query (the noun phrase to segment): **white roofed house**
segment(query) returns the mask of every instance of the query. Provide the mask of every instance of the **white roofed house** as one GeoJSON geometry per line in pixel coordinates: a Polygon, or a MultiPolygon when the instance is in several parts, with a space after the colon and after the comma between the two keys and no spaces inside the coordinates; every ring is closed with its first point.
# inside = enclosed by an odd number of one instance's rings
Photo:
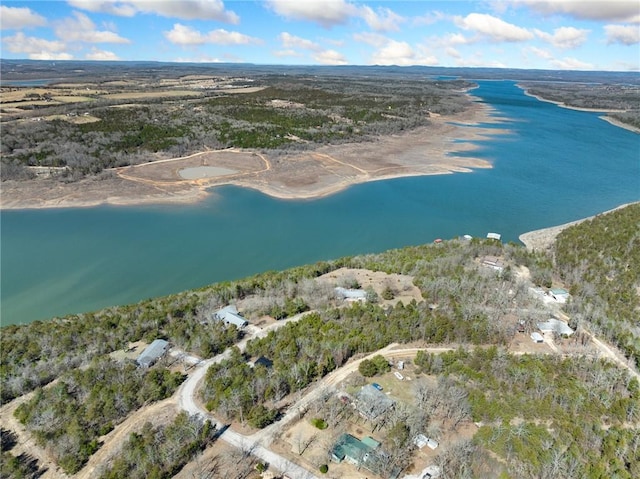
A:
{"type": "Polygon", "coordinates": [[[544,322],[537,323],[537,326],[540,331],[544,333],[556,333],[560,335],[564,335],[569,336],[573,334],[574,330],[566,323],[555,318],[551,318],[544,322]]]}
{"type": "Polygon", "coordinates": [[[150,367],[165,354],[168,348],[168,341],[161,339],[156,339],[149,345],[145,349],[139,356],[136,361],[139,366],[147,368],[150,367]]]}
{"type": "Polygon", "coordinates": [[[232,324],[239,328],[241,328],[249,324],[247,320],[242,316],[239,313],[235,305],[230,305],[223,308],[218,311],[213,315],[213,319],[218,321],[222,321],[226,324],[232,324]]]}

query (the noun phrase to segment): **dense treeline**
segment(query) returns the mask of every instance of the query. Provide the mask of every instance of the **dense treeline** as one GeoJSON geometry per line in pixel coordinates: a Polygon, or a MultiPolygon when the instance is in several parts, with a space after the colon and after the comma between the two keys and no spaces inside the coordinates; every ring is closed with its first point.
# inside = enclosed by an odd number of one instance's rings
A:
{"type": "MultiPolygon", "coordinates": [[[[270,407],[288,394],[298,391],[342,365],[354,355],[378,350],[393,342],[406,343],[416,341],[435,343],[507,344],[511,331],[502,324],[506,314],[514,314],[513,301],[521,305],[534,305],[533,300],[513,276],[507,279],[477,265],[473,259],[483,252],[496,252],[503,249],[500,245],[480,241],[470,245],[460,242],[452,242],[440,247],[429,245],[341,260],[341,266],[379,269],[383,264],[392,271],[391,261],[402,261],[404,273],[415,275],[427,301],[385,308],[371,302],[344,307],[331,308],[308,314],[301,319],[269,333],[266,337],[250,341],[246,346],[246,358],[237,351],[231,358],[211,367],[208,372],[201,395],[208,408],[227,418],[245,422],[259,404],[270,407]],[[262,366],[250,367],[247,363],[248,357],[264,356],[273,363],[272,369],[262,366]]],[[[257,283],[250,288],[246,285],[241,288],[245,294],[257,294],[257,283]]],[[[283,289],[283,293],[302,294],[291,288],[283,289]]],[[[517,249],[508,245],[507,250],[517,249]]]]}
{"type": "Polygon", "coordinates": [[[640,417],[640,384],[626,372],[609,363],[598,360],[578,357],[564,358],[553,356],[514,356],[492,346],[487,349],[477,348],[472,352],[462,350],[436,355],[420,352],[414,361],[424,372],[446,378],[465,391],[473,420],[482,424],[475,438],[476,443],[493,451],[505,459],[509,473],[518,478],[577,478],[602,479],[614,477],[631,479],[640,475],[640,432],[638,428],[640,417]]]}
{"type": "MultiPolygon", "coordinates": [[[[2,160],[2,179],[28,179],[29,173],[25,166],[43,166],[62,167],[58,177],[64,181],[72,181],[110,168],[145,162],[153,158],[179,156],[203,150],[230,147],[286,150],[290,148],[305,149],[322,144],[349,141],[364,141],[372,135],[390,134],[428,124],[430,113],[457,113],[468,107],[470,101],[459,91],[472,85],[468,82],[458,80],[436,82],[419,78],[399,80],[391,85],[365,78],[357,80],[340,77],[324,77],[320,83],[317,78],[268,76],[256,78],[255,86],[265,88],[253,93],[227,94],[221,89],[204,91],[202,98],[137,98],[135,104],[98,95],[90,101],[63,105],[34,106],[42,117],[58,115],[56,119],[41,121],[7,121],[3,123],[2,160]],[[75,123],[69,120],[86,114],[100,121],[75,123]]],[[[136,91],[146,92],[141,85],[137,91],[132,83],[130,87],[133,99],[136,91]]]]}
{"type": "Polygon", "coordinates": [[[19,421],[23,423],[39,444],[51,451],[57,463],[69,474],[76,473],[100,446],[98,438],[107,433],[130,413],[148,402],[158,401],[172,395],[185,377],[178,373],[172,373],[163,368],[142,369],[133,364],[98,358],[87,368],[72,370],[63,375],[50,387],[36,390],[34,397],[17,408],[15,414],[19,421]]]}
{"type": "Polygon", "coordinates": [[[123,445],[118,455],[105,469],[99,477],[103,479],[168,479],[175,476],[182,468],[189,461],[213,442],[216,434],[216,428],[208,421],[203,423],[198,417],[190,417],[186,412],[180,412],[173,422],[165,426],[155,426],[150,423],[146,423],[140,432],[131,433],[128,440],[123,445]]]}
{"type": "MultiPolygon", "coordinates": [[[[346,363],[352,356],[378,350],[392,342],[450,343],[498,346],[417,359],[424,371],[441,376],[438,387],[444,400],[436,403],[423,394],[424,407],[454,424],[469,416],[484,423],[476,444],[460,444],[460,457],[472,462],[484,447],[507,459],[514,477],[552,477],[546,462],[533,458],[534,452],[566,472],[566,477],[631,477],[637,460],[638,386],[618,369],[593,360],[509,356],[499,349],[511,339],[517,318],[530,326],[549,315],[543,304],[528,292],[528,284],[519,278],[525,266],[536,284],[547,286],[561,274],[574,298],[564,307],[575,320],[611,335],[633,358],[638,314],[637,280],[640,276],[639,204],[566,230],[560,235],[554,257],[528,251],[523,247],[486,240],[455,240],[321,262],[279,272],[271,271],[233,282],[224,282],[197,290],[85,314],[3,329],[0,337],[2,396],[3,403],[35,389],[35,397],[18,409],[18,416],[42,444],[47,443],[63,469],[76,471],[99,445],[96,439],[148,400],[156,400],[171,394],[183,377],[169,373],[160,365],[145,372],[126,362],[114,362],[106,354],[126,348],[130,341],[165,338],[185,352],[211,358],[239,340],[243,334],[234,327],[212,321],[211,314],[222,306],[242,302],[244,314],[251,320],[267,314],[283,318],[311,309],[304,317],[247,344],[245,355],[237,351],[208,371],[202,393],[207,407],[226,419],[235,419],[261,428],[278,418],[280,401],[346,363]],[[377,300],[345,307],[334,298],[333,286],[316,278],[342,267],[411,275],[425,301],[383,307],[377,300]],[[509,266],[500,273],[479,264],[484,255],[502,256],[509,266]],[[250,359],[263,356],[273,362],[271,367],[247,364],[250,359]],[[611,451],[617,449],[619,459],[607,464],[611,451]],[[556,450],[568,451],[565,460],[554,456],[556,450]],[[583,450],[589,453],[582,459],[576,453],[583,450]]],[[[150,446],[152,432],[144,432],[132,442],[132,458],[150,446]]],[[[397,425],[397,443],[405,437],[413,416],[407,416],[404,426],[397,425]]],[[[113,470],[128,470],[135,461],[128,459],[113,470]]],[[[456,458],[443,454],[442,463],[453,467],[456,458]]],[[[166,465],[152,474],[162,474],[179,466],[166,465]]],[[[184,458],[183,453],[172,448],[171,457],[184,458]]],[[[389,296],[401,293],[388,283],[389,296]]],[[[166,433],[154,428],[154,438],[166,433]]],[[[460,460],[456,471],[467,466],[460,460]]],[[[16,468],[23,467],[8,457],[16,468]]],[[[355,286],[347,279],[344,286],[355,286]]]]}
{"type": "MultiPolygon", "coordinates": [[[[167,337],[175,345],[194,354],[204,357],[209,357],[222,351],[238,339],[240,332],[233,326],[226,326],[219,322],[210,323],[209,311],[198,309],[201,299],[196,293],[186,293],[167,297],[144,301],[138,304],[107,309],[93,313],[85,313],[44,322],[37,321],[24,326],[13,325],[3,328],[0,338],[0,378],[3,386],[0,391],[2,404],[48,383],[65,372],[89,363],[94,357],[106,354],[126,347],[128,343],[142,340],[148,343],[159,337],[167,337]]],[[[219,290],[224,290],[224,286],[219,286],[219,290]]]]}
{"type": "Polygon", "coordinates": [[[573,299],[568,309],[575,321],[583,321],[590,327],[603,334],[619,346],[630,360],[640,367],[640,334],[638,329],[640,325],[640,228],[640,204],[637,203],[609,213],[603,214],[561,232],[554,246],[555,259],[558,271],[569,286],[573,299]]]}

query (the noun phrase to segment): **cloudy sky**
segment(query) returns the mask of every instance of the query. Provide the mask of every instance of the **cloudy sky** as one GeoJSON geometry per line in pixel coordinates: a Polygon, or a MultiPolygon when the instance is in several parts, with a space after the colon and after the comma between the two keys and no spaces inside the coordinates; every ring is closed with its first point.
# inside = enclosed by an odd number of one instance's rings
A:
{"type": "Polygon", "coordinates": [[[3,0],[0,10],[1,58],[100,60],[138,60],[212,62],[245,62],[261,64],[370,65],[484,66],[517,68],[640,71],[640,0],[450,0],[446,1],[418,0],[369,1],[341,0],[49,0],[23,2],[3,0]]]}

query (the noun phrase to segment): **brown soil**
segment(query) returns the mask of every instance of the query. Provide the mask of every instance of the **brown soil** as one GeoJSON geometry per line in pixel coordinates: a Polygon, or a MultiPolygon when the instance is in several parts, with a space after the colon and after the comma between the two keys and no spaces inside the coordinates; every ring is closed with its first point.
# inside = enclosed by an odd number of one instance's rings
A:
{"type": "Polygon", "coordinates": [[[476,140],[500,133],[500,130],[479,128],[474,124],[499,121],[489,116],[489,107],[475,103],[468,111],[451,117],[433,117],[430,126],[397,135],[385,136],[368,142],[319,147],[315,151],[300,152],[277,157],[251,151],[229,150],[201,152],[181,158],[158,160],[139,165],[111,170],[99,177],[67,184],[51,179],[40,179],[24,182],[7,181],[3,183],[0,209],[91,206],[99,204],[126,204],[195,202],[211,194],[207,189],[218,185],[231,184],[256,189],[274,197],[287,198],[308,198],[326,196],[358,183],[398,177],[469,172],[477,168],[491,168],[491,162],[477,158],[455,156],[454,152],[463,152],[476,148],[468,141],[455,144],[454,140],[476,140]],[[209,166],[230,169],[233,173],[194,180],[186,180],[179,175],[179,170],[196,166],[209,166]]]}

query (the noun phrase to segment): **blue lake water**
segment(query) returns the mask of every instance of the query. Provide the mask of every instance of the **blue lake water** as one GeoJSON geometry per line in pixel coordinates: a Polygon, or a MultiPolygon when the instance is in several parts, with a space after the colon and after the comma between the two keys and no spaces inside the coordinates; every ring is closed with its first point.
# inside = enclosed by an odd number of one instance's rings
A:
{"type": "Polygon", "coordinates": [[[437,238],[451,238],[464,234],[484,237],[488,231],[501,233],[504,241],[517,241],[521,233],[586,217],[628,202],[640,200],[640,136],[600,120],[598,114],[568,110],[528,97],[512,82],[482,81],[473,94],[494,107],[498,116],[510,119],[505,123],[486,126],[509,129],[511,133],[480,142],[480,149],[467,154],[490,160],[495,167],[461,174],[405,178],[361,184],[326,198],[300,201],[274,199],[255,191],[233,187],[216,188],[210,198],[196,205],[92,208],[6,211],[1,212],[1,325],[30,321],[126,303],[259,273],[344,256],[430,242],[437,238]]]}

